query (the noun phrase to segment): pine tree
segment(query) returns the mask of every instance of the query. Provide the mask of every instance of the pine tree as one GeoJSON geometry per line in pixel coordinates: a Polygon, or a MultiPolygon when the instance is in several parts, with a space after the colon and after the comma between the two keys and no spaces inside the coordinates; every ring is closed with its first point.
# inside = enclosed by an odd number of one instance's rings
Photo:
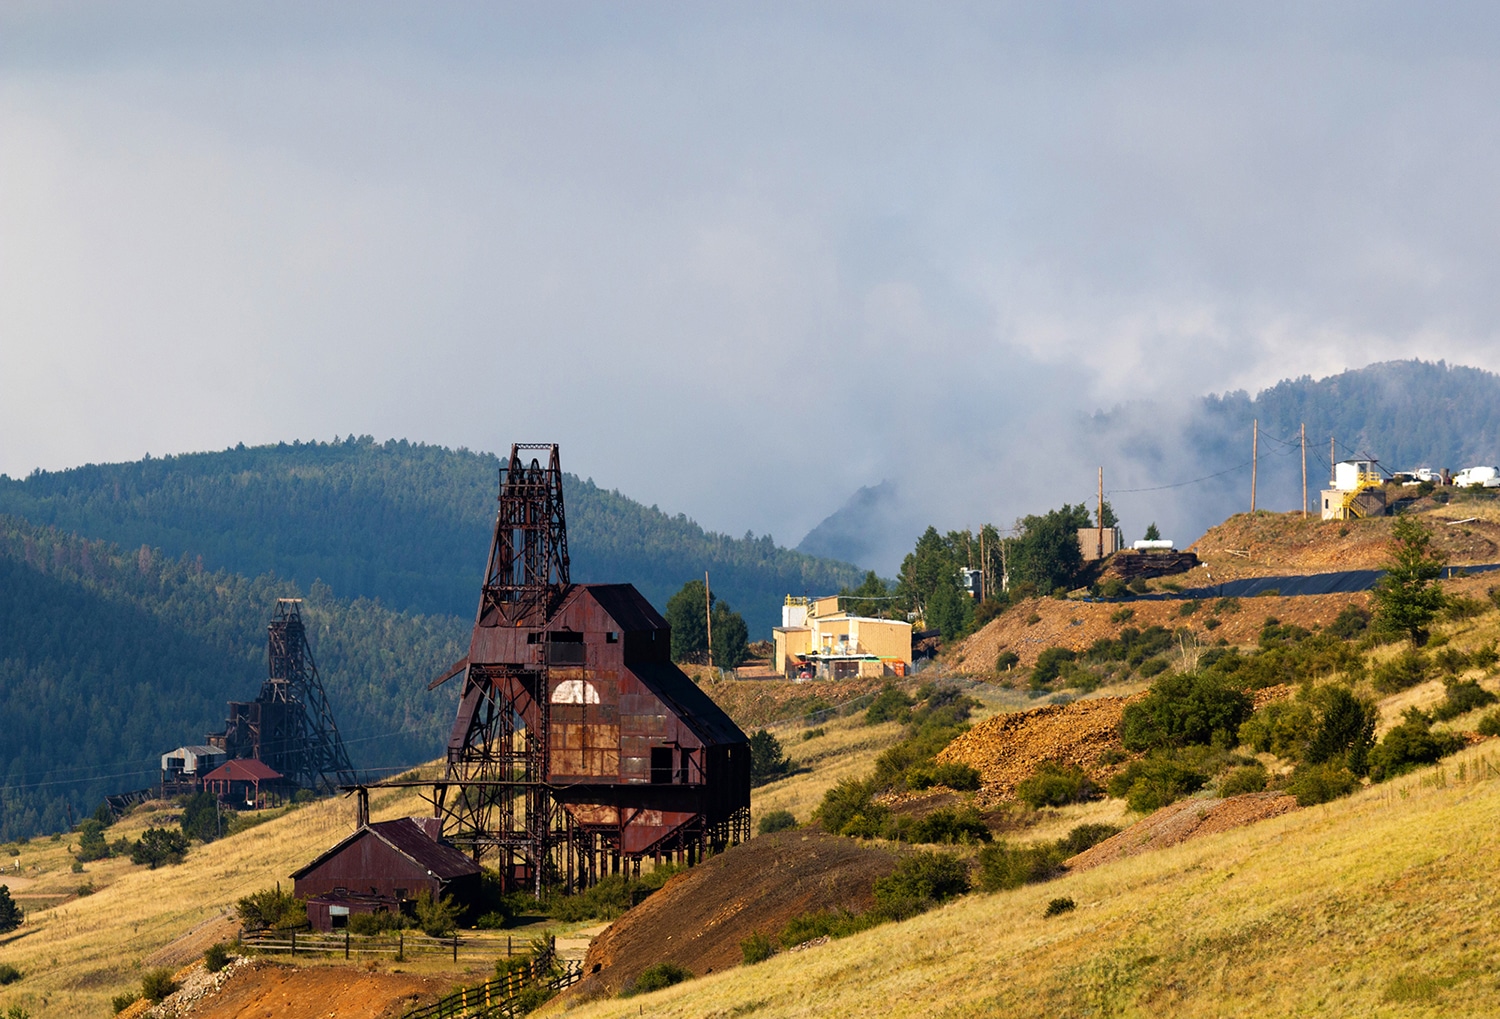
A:
{"type": "Polygon", "coordinates": [[[1432,533],[1429,527],[1412,517],[1397,517],[1392,528],[1392,544],[1385,574],[1373,591],[1376,610],[1374,620],[1376,627],[1387,634],[1403,636],[1415,647],[1426,643],[1429,626],[1445,602],[1445,595],[1434,583],[1442,571],[1444,557],[1431,547],[1432,533]]]}

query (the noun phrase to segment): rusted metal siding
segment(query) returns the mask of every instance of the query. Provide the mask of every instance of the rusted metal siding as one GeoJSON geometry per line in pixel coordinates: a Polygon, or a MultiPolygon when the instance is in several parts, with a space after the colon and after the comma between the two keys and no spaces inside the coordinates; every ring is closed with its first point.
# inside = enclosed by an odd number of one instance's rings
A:
{"type": "Polygon", "coordinates": [[[337,852],[296,876],[294,894],[300,898],[327,894],[341,888],[353,894],[414,897],[424,889],[437,896],[442,890],[443,882],[428,873],[427,869],[399,853],[366,829],[337,852]]]}

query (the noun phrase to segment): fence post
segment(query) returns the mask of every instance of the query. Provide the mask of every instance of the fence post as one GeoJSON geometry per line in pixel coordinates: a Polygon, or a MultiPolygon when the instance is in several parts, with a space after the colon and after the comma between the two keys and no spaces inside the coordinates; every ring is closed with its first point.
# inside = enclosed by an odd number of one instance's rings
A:
{"type": "Polygon", "coordinates": [[[291,932],[291,944],[290,949],[291,955],[295,956],[296,950],[296,930],[294,927],[291,932]]]}
{"type": "Polygon", "coordinates": [[[398,946],[397,961],[404,961],[404,931],[398,931],[398,946]]]}
{"type": "Polygon", "coordinates": [[[350,931],[347,926],[345,929],[345,955],[346,961],[350,956],[350,931]]]}
{"type": "Polygon", "coordinates": [[[453,936],[453,961],[456,963],[458,959],[458,950],[459,940],[456,931],[453,936]]]}

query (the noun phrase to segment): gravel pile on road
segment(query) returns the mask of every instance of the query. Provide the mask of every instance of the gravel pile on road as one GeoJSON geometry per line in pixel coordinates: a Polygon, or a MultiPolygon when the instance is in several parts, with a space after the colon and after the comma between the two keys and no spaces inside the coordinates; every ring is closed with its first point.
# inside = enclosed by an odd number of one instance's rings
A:
{"type": "Polygon", "coordinates": [[[251,959],[242,956],[232,958],[221,970],[211,974],[202,963],[195,963],[178,971],[173,980],[179,984],[179,989],[142,1014],[149,1019],[172,1019],[189,1014],[200,1001],[215,994],[239,971],[253,964],[251,959]]]}
{"type": "Polygon", "coordinates": [[[1142,853],[1166,848],[1194,838],[1226,831],[1287,813],[1297,808],[1295,797],[1279,792],[1261,792],[1220,799],[1187,799],[1162,808],[1126,830],[1067,860],[1064,864],[1070,871],[1079,871],[1142,853]]]}
{"type": "Polygon", "coordinates": [[[962,733],[937,755],[938,762],[965,763],[979,771],[984,785],[977,798],[985,806],[1013,797],[1017,785],[1046,760],[1077,765],[1100,786],[1121,766],[1101,764],[1100,757],[1107,750],[1121,751],[1119,729],[1125,706],[1135,698],[1094,698],[995,716],[962,733]]]}

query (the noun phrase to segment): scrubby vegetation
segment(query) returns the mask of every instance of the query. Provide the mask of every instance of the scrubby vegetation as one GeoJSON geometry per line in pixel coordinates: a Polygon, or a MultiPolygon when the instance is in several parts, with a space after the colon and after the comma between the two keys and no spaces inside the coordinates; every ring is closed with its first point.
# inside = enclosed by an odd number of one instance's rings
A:
{"type": "Polygon", "coordinates": [[[671,962],[662,962],[651,965],[641,972],[622,993],[623,998],[663,989],[693,978],[693,974],[682,966],[671,962]]]}

